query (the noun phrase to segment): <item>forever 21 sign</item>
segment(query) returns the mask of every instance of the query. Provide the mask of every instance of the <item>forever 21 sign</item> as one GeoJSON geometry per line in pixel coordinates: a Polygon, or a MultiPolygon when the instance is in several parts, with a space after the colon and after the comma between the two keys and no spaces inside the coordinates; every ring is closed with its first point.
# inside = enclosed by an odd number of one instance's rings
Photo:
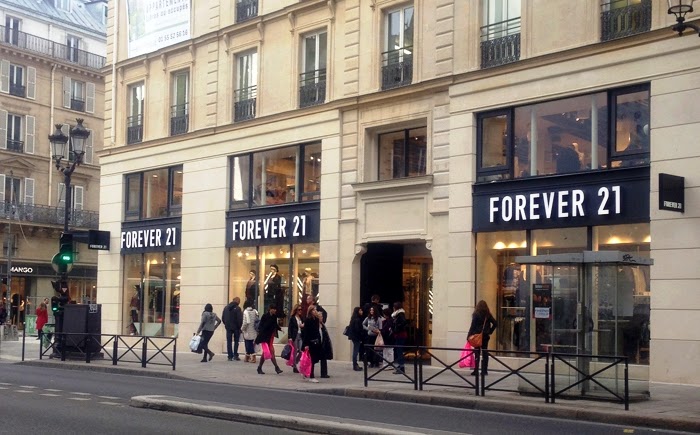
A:
{"type": "Polygon", "coordinates": [[[120,236],[120,241],[121,253],[125,254],[130,253],[159,252],[173,251],[180,249],[180,243],[181,223],[179,222],[168,223],[162,222],[145,224],[142,222],[135,223],[130,225],[124,223],[120,236]]]}
{"type": "Polygon", "coordinates": [[[320,214],[318,208],[310,208],[302,206],[288,207],[283,211],[278,209],[264,209],[253,212],[247,211],[239,211],[234,214],[229,214],[226,231],[227,237],[226,247],[236,247],[266,245],[306,243],[314,243],[319,241],[319,222],[320,214]]]}

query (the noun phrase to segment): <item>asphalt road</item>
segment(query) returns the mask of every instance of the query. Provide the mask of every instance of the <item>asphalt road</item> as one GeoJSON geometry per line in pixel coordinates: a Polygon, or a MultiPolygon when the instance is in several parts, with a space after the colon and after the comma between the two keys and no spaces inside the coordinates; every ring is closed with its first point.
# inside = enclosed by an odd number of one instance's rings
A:
{"type": "MultiPolygon", "coordinates": [[[[315,414],[321,419],[324,415],[415,428],[416,431],[429,433],[433,430],[475,434],[560,434],[564,433],[587,434],[640,434],[679,433],[611,425],[458,409],[406,403],[332,396],[291,391],[134,376],[6,364],[0,364],[0,433],[33,433],[53,433],[52,421],[69,422],[75,433],[191,433],[204,430],[208,433],[222,433],[236,428],[236,423],[127,407],[130,397],[140,395],[164,395],[252,407],[258,407],[284,419],[285,411],[315,414]]],[[[256,427],[253,433],[281,433],[276,428],[256,427]]]]}

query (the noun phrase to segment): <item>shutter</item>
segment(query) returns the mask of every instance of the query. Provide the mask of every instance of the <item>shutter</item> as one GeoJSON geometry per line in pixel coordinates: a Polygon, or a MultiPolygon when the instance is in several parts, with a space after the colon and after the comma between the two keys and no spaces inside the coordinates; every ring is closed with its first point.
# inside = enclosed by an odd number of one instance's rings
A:
{"type": "Polygon", "coordinates": [[[71,78],[64,76],[63,81],[63,107],[68,108],[70,108],[71,92],[71,78]]]}
{"type": "Polygon", "coordinates": [[[35,180],[31,178],[25,178],[24,183],[24,205],[34,205],[34,188],[35,180]]]}
{"type": "Polygon", "coordinates": [[[73,196],[72,200],[73,204],[73,209],[76,210],[83,210],[83,192],[84,190],[82,186],[74,186],[73,191],[73,196]]]}
{"type": "Polygon", "coordinates": [[[93,139],[94,131],[87,129],[91,133],[90,134],[85,141],[85,146],[84,163],[88,164],[92,164],[93,162],[93,139]]]}
{"type": "Polygon", "coordinates": [[[25,150],[25,153],[30,154],[34,154],[35,140],[35,117],[28,115],[24,118],[26,118],[25,150]]]}
{"type": "MultiPolygon", "coordinates": [[[[0,186],[3,186],[0,190],[0,203],[4,203],[5,201],[5,187],[4,189],[5,183],[5,177],[7,177],[3,174],[0,174],[0,186]]],[[[4,207],[0,207],[0,213],[4,211],[4,207]]]]}
{"type": "Polygon", "coordinates": [[[63,183],[59,183],[58,186],[58,208],[64,208],[65,206],[65,184],[63,183]]]}
{"type": "MultiPolygon", "coordinates": [[[[5,110],[0,110],[0,149],[7,149],[7,124],[8,112],[5,110]]],[[[4,184],[3,182],[2,187],[0,190],[4,190],[4,184]]]]}
{"type": "Polygon", "coordinates": [[[95,113],[95,84],[90,82],[86,83],[86,113],[95,113]]]}
{"type": "Polygon", "coordinates": [[[10,77],[9,78],[10,70],[10,62],[6,60],[0,60],[0,92],[5,93],[9,93],[10,77]]]}
{"type": "Polygon", "coordinates": [[[36,68],[32,67],[27,67],[27,99],[35,99],[36,89],[36,68]]]}

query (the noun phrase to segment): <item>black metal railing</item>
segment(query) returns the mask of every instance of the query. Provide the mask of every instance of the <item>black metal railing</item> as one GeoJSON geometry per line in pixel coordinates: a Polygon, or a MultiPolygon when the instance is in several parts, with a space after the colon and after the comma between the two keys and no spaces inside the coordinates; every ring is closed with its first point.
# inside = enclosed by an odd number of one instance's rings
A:
{"type": "Polygon", "coordinates": [[[139,114],[127,118],[127,144],[139,143],[143,141],[143,115],[139,114]]]}
{"type": "Polygon", "coordinates": [[[9,29],[4,26],[0,26],[0,44],[9,45],[46,56],[78,64],[84,67],[97,70],[101,69],[105,66],[106,58],[102,56],[62,44],[43,38],[12,29],[9,29]]]}
{"type": "Polygon", "coordinates": [[[234,122],[255,119],[256,112],[257,86],[252,86],[241,89],[234,90],[234,122]]]}
{"type": "Polygon", "coordinates": [[[303,108],[320,104],[325,103],[326,89],[326,68],[316,70],[307,72],[300,74],[299,106],[303,108]]]}
{"type": "Polygon", "coordinates": [[[518,17],[513,19],[488,25],[481,28],[481,68],[486,68],[503,65],[520,60],[521,42],[520,32],[521,26],[521,19],[518,17]]]}
{"type": "Polygon", "coordinates": [[[378,346],[365,344],[363,360],[364,366],[364,387],[368,386],[369,382],[380,382],[412,384],[415,391],[422,391],[426,385],[474,390],[475,396],[485,396],[487,391],[523,393],[525,385],[527,393],[544,397],[546,403],[555,403],[556,398],[568,397],[610,401],[624,404],[625,410],[629,410],[629,375],[628,358],[623,356],[608,356],[545,352],[526,352],[465,349],[418,346],[378,346]],[[405,364],[413,366],[413,376],[406,371],[399,371],[394,359],[383,358],[385,348],[413,356],[410,364],[405,364]],[[491,375],[487,383],[486,374],[480,368],[480,358],[487,354],[491,361],[491,375]],[[422,360],[428,356],[431,360],[431,375],[426,371],[422,360]],[[434,351],[439,351],[445,354],[460,355],[444,360],[437,356],[434,351]],[[370,373],[370,360],[381,361],[377,370],[370,373]],[[403,376],[382,377],[383,373],[391,372],[403,376]],[[561,365],[570,375],[557,374],[561,365]],[[623,366],[623,378],[619,380],[617,370],[623,366]],[[507,386],[506,381],[516,379],[518,384],[507,386]],[[468,359],[472,359],[470,366],[460,364],[468,359]],[[585,364],[579,363],[585,359],[597,361],[585,364]],[[460,369],[470,371],[469,376],[460,369]],[[572,358],[576,360],[577,364],[571,363],[572,358]],[[613,375],[607,376],[613,370],[613,375]],[[596,392],[592,393],[594,385],[596,392]]]}
{"type": "Polygon", "coordinates": [[[242,22],[255,17],[258,15],[258,0],[238,0],[236,3],[236,23],[242,22]]]}
{"type": "Polygon", "coordinates": [[[392,50],[382,53],[382,68],[381,72],[382,88],[384,90],[410,85],[412,83],[413,61],[413,46],[407,46],[398,49],[392,50]]]}
{"type": "Polygon", "coordinates": [[[8,151],[19,153],[24,153],[24,142],[20,140],[16,140],[8,138],[6,144],[7,151],[8,151]]]}
{"type": "Polygon", "coordinates": [[[87,364],[98,358],[104,360],[106,355],[113,364],[117,366],[119,362],[126,363],[136,363],[145,369],[149,364],[171,366],[173,370],[176,370],[177,337],[159,337],[105,334],[77,333],[53,333],[53,340],[44,340],[41,330],[39,334],[40,344],[39,359],[47,358],[59,358],[64,362],[69,354],[72,360],[80,356],[87,364]]]}
{"type": "Polygon", "coordinates": [[[76,98],[75,97],[71,97],[70,104],[70,108],[73,110],[84,112],[85,110],[85,100],[76,98]]]}
{"type": "MultiPolygon", "coordinates": [[[[61,207],[20,203],[12,203],[6,202],[0,204],[0,219],[11,219],[31,223],[39,224],[64,225],[65,208],[61,207]]],[[[99,213],[95,211],[73,209],[71,212],[71,224],[77,227],[96,229],[99,227],[99,213]]]]}
{"type": "Polygon", "coordinates": [[[650,31],[651,26],[652,4],[652,0],[645,0],[633,3],[628,0],[615,0],[602,3],[601,22],[601,41],[608,41],[650,31]]]}
{"type": "Polygon", "coordinates": [[[10,95],[21,97],[26,97],[26,86],[19,84],[14,83],[10,83],[9,91],[10,95]]]}
{"type": "Polygon", "coordinates": [[[188,103],[182,103],[184,104],[175,105],[171,106],[170,111],[170,135],[172,136],[187,133],[188,129],[188,123],[189,119],[188,112],[188,103]]]}

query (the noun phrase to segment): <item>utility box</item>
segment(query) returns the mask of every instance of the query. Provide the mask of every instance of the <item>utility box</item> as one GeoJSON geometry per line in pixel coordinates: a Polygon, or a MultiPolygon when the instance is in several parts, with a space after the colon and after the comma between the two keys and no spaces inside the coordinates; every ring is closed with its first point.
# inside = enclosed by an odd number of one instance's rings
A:
{"type": "Polygon", "coordinates": [[[71,335],[66,335],[66,352],[87,352],[94,353],[100,351],[101,336],[101,304],[65,304],[63,314],[63,332],[69,334],[94,334],[94,339],[85,339],[85,336],[71,335]]]}

